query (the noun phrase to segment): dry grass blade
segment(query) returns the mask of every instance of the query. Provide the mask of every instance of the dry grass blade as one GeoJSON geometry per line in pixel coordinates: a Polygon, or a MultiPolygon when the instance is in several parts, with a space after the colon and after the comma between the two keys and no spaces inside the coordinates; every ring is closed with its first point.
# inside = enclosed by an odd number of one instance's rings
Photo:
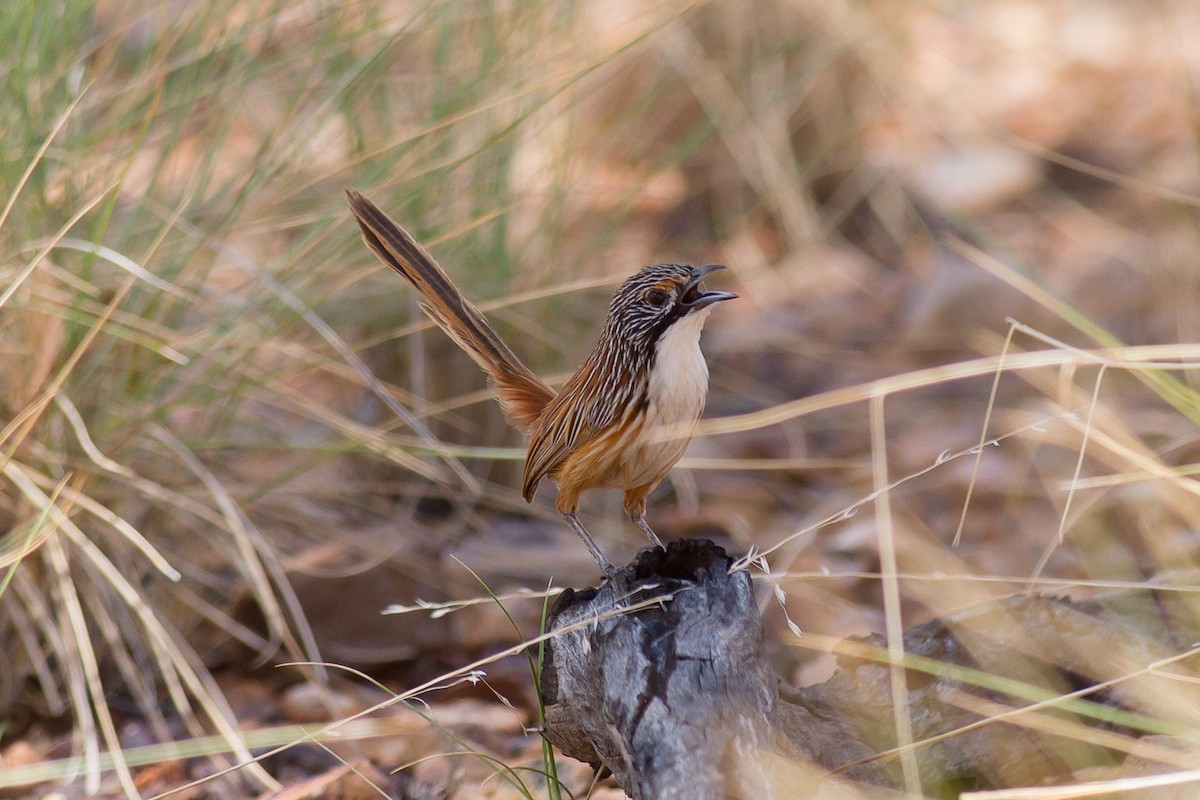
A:
{"type": "MultiPolygon", "coordinates": [[[[66,552],[61,541],[52,538],[45,549],[56,579],[55,589],[66,616],[66,622],[75,653],[79,659],[84,684],[89,692],[85,703],[76,707],[77,713],[90,708],[89,719],[83,726],[85,730],[91,727],[91,714],[95,713],[95,720],[108,751],[115,754],[114,769],[128,798],[137,798],[138,793],[128,766],[121,756],[121,745],[113,719],[106,700],[106,694],[86,617],[72,578],[66,552]]],[[[97,794],[100,784],[99,743],[93,736],[84,736],[85,758],[84,763],[85,789],[91,794],[97,794]]]]}
{"type": "Polygon", "coordinates": [[[1052,787],[1046,787],[992,790],[966,792],[961,795],[961,800],[1073,800],[1077,798],[1102,797],[1118,792],[1135,792],[1158,788],[1186,785],[1200,782],[1200,770],[1189,770],[1170,774],[1124,778],[1052,787]]]}
{"type": "Polygon", "coordinates": [[[756,430],[819,412],[866,401],[875,396],[896,394],[937,385],[958,382],[974,377],[994,375],[999,365],[1008,373],[1051,367],[1106,365],[1135,372],[1142,370],[1194,370],[1200,362],[1200,344],[1182,343],[1178,344],[1146,345],[1096,350],[1048,350],[1008,354],[1003,359],[988,357],[911,371],[858,385],[824,392],[759,411],[705,420],[697,427],[696,436],[741,433],[756,430]]]}
{"type": "MultiPolygon", "coordinates": [[[[3,228],[28,181],[38,165],[42,163],[46,153],[63,128],[72,117],[78,105],[86,93],[86,86],[84,91],[78,93],[74,98],[62,111],[45,136],[36,152],[28,159],[25,169],[16,181],[3,209],[0,213],[0,230],[3,228]]],[[[34,259],[35,264],[41,259],[34,259]]]]}
{"type": "Polygon", "coordinates": [[[996,370],[989,396],[980,432],[980,436],[970,478],[966,490],[958,526],[955,532],[952,544],[956,547],[961,543],[963,530],[965,526],[968,512],[978,477],[988,432],[1003,371],[1004,359],[1009,352],[1015,328],[1011,324],[997,360],[996,370]]]}
{"type": "MultiPolygon", "coordinates": [[[[131,768],[182,759],[213,757],[231,753],[228,741],[221,736],[208,736],[150,745],[123,748],[122,757],[131,768]]],[[[79,757],[18,767],[0,768],[0,788],[13,789],[47,782],[81,770],[84,762],[79,757]]],[[[411,733],[415,725],[400,718],[360,719],[352,724],[340,726],[336,734],[328,739],[333,742],[350,742],[411,733]]],[[[292,742],[310,735],[309,726],[295,725],[281,725],[247,730],[243,734],[246,747],[254,749],[273,747],[292,742]]],[[[98,764],[102,770],[114,769],[114,756],[108,753],[100,753],[98,764]]]]}
{"type": "Polygon", "coordinates": [[[913,734],[907,699],[908,693],[904,661],[903,623],[900,611],[900,601],[894,533],[891,512],[884,413],[884,394],[872,398],[870,406],[873,476],[875,487],[875,512],[881,568],[888,654],[891,664],[890,677],[895,730],[899,744],[905,787],[910,795],[921,795],[921,786],[917,762],[912,753],[913,734]]]}

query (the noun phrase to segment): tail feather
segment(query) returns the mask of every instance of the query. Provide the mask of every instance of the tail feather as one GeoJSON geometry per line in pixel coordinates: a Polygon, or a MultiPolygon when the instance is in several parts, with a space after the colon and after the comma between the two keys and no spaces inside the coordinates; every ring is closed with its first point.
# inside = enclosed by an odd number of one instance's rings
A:
{"type": "Polygon", "coordinates": [[[531,371],[504,342],[482,313],[466,299],[424,247],[363,195],[347,188],[349,204],[362,231],[365,243],[386,264],[407,280],[421,296],[423,309],[488,375],[495,393],[510,424],[524,432],[529,430],[555,395],[554,391],[531,371]]]}

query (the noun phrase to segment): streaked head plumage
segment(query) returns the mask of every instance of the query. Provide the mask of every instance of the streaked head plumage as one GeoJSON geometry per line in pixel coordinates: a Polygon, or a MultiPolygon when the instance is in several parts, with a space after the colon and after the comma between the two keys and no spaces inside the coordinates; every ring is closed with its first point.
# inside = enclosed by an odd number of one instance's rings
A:
{"type": "Polygon", "coordinates": [[[716,264],[694,266],[679,264],[659,264],[645,267],[622,283],[614,296],[610,305],[606,328],[610,334],[618,336],[627,343],[648,345],[653,343],[670,325],[690,314],[720,301],[735,298],[735,294],[719,291],[705,291],[702,281],[709,273],[726,268],[716,264]]]}

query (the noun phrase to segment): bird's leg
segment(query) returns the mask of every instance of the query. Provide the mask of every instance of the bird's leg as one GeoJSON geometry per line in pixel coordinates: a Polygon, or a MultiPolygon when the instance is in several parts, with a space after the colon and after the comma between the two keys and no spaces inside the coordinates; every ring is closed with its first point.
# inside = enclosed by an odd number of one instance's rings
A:
{"type": "Polygon", "coordinates": [[[657,536],[644,517],[641,513],[631,513],[630,516],[633,522],[638,525],[650,541],[653,546],[660,547],[664,546],[662,542],[657,536]]]}
{"type": "Polygon", "coordinates": [[[617,571],[612,563],[605,557],[588,532],[573,512],[563,512],[564,517],[572,528],[579,536],[598,563],[606,578],[610,578],[617,571]]]}
{"type": "Polygon", "coordinates": [[[662,543],[644,518],[644,513],[646,509],[646,500],[651,490],[658,484],[657,480],[652,482],[628,488],[624,491],[623,504],[630,519],[642,530],[653,546],[658,547],[664,547],[662,543]]]}

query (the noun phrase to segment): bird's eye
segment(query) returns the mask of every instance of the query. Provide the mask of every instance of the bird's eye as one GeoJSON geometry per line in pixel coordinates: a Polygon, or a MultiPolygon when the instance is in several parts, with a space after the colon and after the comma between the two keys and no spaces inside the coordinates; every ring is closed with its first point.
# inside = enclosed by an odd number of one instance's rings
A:
{"type": "Polygon", "coordinates": [[[669,296],[665,291],[655,289],[648,292],[645,296],[645,300],[651,305],[657,308],[661,308],[668,302],[669,296]]]}

